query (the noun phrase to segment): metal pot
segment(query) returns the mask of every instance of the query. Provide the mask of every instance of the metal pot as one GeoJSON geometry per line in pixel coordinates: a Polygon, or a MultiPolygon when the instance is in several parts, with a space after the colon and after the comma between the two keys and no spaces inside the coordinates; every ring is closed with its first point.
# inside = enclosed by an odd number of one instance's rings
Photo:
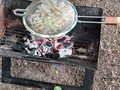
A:
{"type": "MultiPolygon", "coordinates": [[[[115,24],[120,23],[120,17],[112,17],[96,16],[78,16],[78,13],[74,5],[69,2],[70,1],[64,0],[63,0],[66,4],[70,6],[70,10],[72,10],[73,18],[73,20],[72,20],[70,25],[68,27],[67,25],[65,31],[63,28],[62,32],[61,32],[57,34],[47,35],[35,32],[31,27],[29,21],[30,15],[34,13],[35,10],[36,12],[37,7],[45,1],[43,0],[37,0],[33,1],[26,9],[17,9],[13,10],[13,13],[18,16],[22,17],[24,26],[25,26],[28,31],[32,33],[30,34],[32,34],[39,37],[50,38],[54,38],[59,37],[68,33],[69,32],[76,26],[77,22],[80,23],[95,23],[99,24],[103,23],[108,24],[115,24]],[[106,20],[101,22],[91,21],[82,21],[78,20],[79,17],[82,18],[80,17],[85,18],[101,18],[102,20],[104,19],[106,20]]],[[[58,0],[59,3],[61,0],[58,0]]]]}
{"type": "Polygon", "coordinates": [[[32,13],[34,13],[34,12],[36,9],[38,5],[42,4],[42,1],[40,0],[35,1],[37,2],[33,2],[25,9],[16,9],[13,11],[15,15],[22,17],[24,26],[25,26],[28,31],[32,33],[31,34],[35,35],[36,36],[47,38],[54,38],[59,37],[66,34],[72,30],[75,26],[77,24],[78,18],[78,14],[76,8],[72,5],[74,4],[72,4],[68,1],[67,0],[64,2],[70,6],[70,11],[71,9],[74,17],[72,18],[74,18],[69,26],[66,26],[66,30],[61,30],[63,31],[57,34],[47,35],[45,35],[40,33],[36,33],[31,27],[29,23],[29,18],[32,13]]]}

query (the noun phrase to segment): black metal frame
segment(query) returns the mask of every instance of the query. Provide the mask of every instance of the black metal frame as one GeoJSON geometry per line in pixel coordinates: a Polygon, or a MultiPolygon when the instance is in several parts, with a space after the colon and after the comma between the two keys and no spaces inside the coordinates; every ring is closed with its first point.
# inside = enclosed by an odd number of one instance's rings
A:
{"type": "MultiPolygon", "coordinates": [[[[15,52],[2,50],[0,48],[0,55],[2,58],[2,77],[1,81],[5,83],[17,84],[19,85],[30,86],[42,88],[46,88],[48,90],[53,90],[53,88],[56,84],[57,85],[61,86],[63,90],[92,90],[92,86],[93,82],[94,74],[97,68],[98,54],[96,57],[96,60],[94,61],[89,60],[85,61],[75,59],[65,58],[61,60],[56,60],[44,58],[31,56],[32,55],[26,55],[22,53],[15,52]],[[83,86],[79,87],[75,87],[63,85],[54,83],[50,83],[41,81],[30,80],[21,78],[13,77],[11,75],[11,58],[14,58],[22,60],[32,61],[43,62],[52,63],[68,65],[77,66],[83,68],[85,68],[85,76],[83,86]]],[[[11,6],[15,8],[21,7],[24,8],[32,2],[29,2],[24,0],[18,0],[17,5],[14,1],[14,0],[3,0],[4,2],[3,1],[5,8],[5,14],[8,14],[9,12],[7,10],[9,6],[11,6]],[[25,6],[22,6],[24,2],[25,6]],[[13,1],[12,4],[11,1],[13,1]],[[25,3],[26,1],[28,2],[26,3],[25,3]]],[[[78,7],[76,6],[77,11],[78,9],[78,14],[81,15],[91,15],[92,13],[90,12],[88,13],[87,11],[92,11],[96,10],[97,11],[93,13],[93,17],[94,16],[102,16],[102,9],[98,8],[84,7],[78,7]]],[[[97,50],[97,55],[99,50],[100,35],[100,31],[98,31],[98,33],[95,33],[96,31],[101,29],[101,25],[91,25],[87,24],[91,29],[98,28],[95,31],[89,32],[92,33],[96,36],[91,39],[96,40],[98,41],[97,50]],[[93,27],[94,26],[96,27],[93,27]]],[[[101,19],[96,19],[96,21],[101,21],[101,19]]],[[[82,25],[85,26],[85,24],[82,25]]],[[[88,39],[90,38],[88,37],[87,37],[88,39]]],[[[82,29],[84,28],[79,28],[82,29]]],[[[91,18],[90,20],[92,20],[91,18]]],[[[82,27],[81,25],[80,27],[82,27]]]]}
{"type": "Polygon", "coordinates": [[[75,87],[63,85],[59,84],[51,83],[40,81],[38,81],[26,79],[14,77],[12,77],[10,71],[11,73],[11,58],[9,57],[2,57],[2,77],[1,81],[4,83],[18,84],[19,85],[30,86],[42,88],[46,88],[48,90],[53,90],[54,86],[59,85],[57,86],[61,86],[63,90],[92,90],[92,86],[93,82],[94,74],[95,71],[94,70],[86,69],[85,72],[85,77],[83,86],[79,87],[75,87]]]}

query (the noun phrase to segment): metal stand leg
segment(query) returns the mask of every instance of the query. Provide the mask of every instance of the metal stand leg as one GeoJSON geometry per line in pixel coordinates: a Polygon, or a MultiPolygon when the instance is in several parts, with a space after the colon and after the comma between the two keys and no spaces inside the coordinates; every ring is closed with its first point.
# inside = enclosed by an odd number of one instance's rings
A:
{"type": "Polygon", "coordinates": [[[94,75],[95,71],[94,70],[86,69],[85,74],[84,86],[84,90],[92,90],[92,86],[94,78],[94,75]]]}
{"type": "Polygon", "coordinates": [[[38,81],[26,79],[14,77],[12,77],[10,72],[11,70],[11,58],[5,57],[3,57],[2,60],[2,77],[1,81],[4,83],[17,84],[19,85],[30,86],[41,88],[45,88],[47,90],[53,90],[54,86],[61,86],[63,90],[84,90],[83,87],[84,86],[79,87],[75,87],[64,85],[54,83],[50,83],[41,81],[38,81]]]}
{"type": "Polygon", "coordinates": [[[6,57],[2,57],[2,81],[3,83],[5,79],[10,78],[11,78],[10,72],[11,70],[10,71],[11,63],[11,58],[6,57]]]}

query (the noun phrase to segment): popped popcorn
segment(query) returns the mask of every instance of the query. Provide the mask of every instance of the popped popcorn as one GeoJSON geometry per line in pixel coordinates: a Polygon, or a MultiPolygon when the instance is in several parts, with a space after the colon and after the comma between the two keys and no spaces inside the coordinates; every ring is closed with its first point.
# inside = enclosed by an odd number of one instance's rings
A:
{"type": "Polygon", "coordinates": [[[35,32],[47,35],[52,34],[57,34],[67,29],[71,23],[74,17],[72,13],[72,11],[69,5],[65,4],[67,3],[63,1],[65,0],[58,1],[60,0],[45,0],[45,2],[39,5],[33,14],[31,14],[30,19],[30,23],[32,28],[35,32]]]}

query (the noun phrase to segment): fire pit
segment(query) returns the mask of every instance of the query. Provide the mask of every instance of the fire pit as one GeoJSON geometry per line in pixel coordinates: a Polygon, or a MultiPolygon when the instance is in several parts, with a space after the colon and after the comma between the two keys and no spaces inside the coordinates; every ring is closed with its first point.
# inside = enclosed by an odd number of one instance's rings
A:
{"type": "MultiPolygon", "coordinates": [[[[3,2],[3,6],[4,16],[5,22],[3,26],[5,31],[4,34],[0,40],[0,56],[3,58],[2,63],[2,82],[12,83],[25,85],[29,85],[39,87],[44,87],[48,89],[48,90],[52,90],[54,86],[54,85],[58,85],[62,87],[65,90],[79,90],[81,87],[81,89],[90,90],[93,82],[94,73],[97,68],[98,55],[99,49],[100,35],[101,29],[101,25],[99,24],[82,24],[78,23],[74,29],[69,33],[65,36],[73,37],[69,40],[75,43],[71,45],[73,45],[72,48],[72,54],[65,56],[67,57],[58,58],[57,54],[51,56],[49,55],[45,57],[46,56],[36,55],[27,54],[29,53],[25,51],[24,40],[23,38],[27,36],[30,36],[30,32],[27,31],[24,26],[22,22],[22,18],[15,16],[12,11],[17,8],[26,8],[31,2],[27,0],[4,0],[3,2]],[[85,74],[84,85],[80,87],[74,87],[62,85],[60,84],[43,82],[30,80],[18,78],[16,77],[12,77],[10,73],[10,68],[11,66],[10,61],[11,63],[11,58],[16,58],[22,60],[34,61],[41,62],[53,63],[60,64],[75,66],[77,66],[85,69],[85,74]]],[[[76,6],[79,16],[80,15],[87,16],[85,15],[92,16],[102,16],[102,9],[98,8],[88,7],[82,7],[76,6]]],[[[101,19],[85,18],[79,18],[82,20],[97,21],[101,21],[101,19]]]]}

